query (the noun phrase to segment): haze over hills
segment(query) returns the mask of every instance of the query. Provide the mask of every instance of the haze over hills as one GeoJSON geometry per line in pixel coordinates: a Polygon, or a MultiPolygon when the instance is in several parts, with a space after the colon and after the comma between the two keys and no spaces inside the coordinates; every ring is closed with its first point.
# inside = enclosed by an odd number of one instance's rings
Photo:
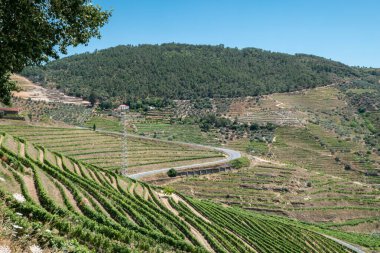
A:
{"type": "Polygon", "coordinates": [[[92,92],[103,100],[118,100],[147,97],[163,97],[173,99],[191,99],[201,97],[235,97],[251,95],[259,95],[277,92],[285,92],[321,86],[349,77],[356,77],[361,75],[359,70],[340,63],[320,57],[302,54],[291,55],[282,53],[276,53],[254,48],[237,49],[220,46],[194,45],[170,43],[172,44],[129,46],[119,46],[103,50],[71,56],[49,63],[43,67],[28,67],[21,74],[45,85],[50,84],[62,90],[67,94],[88,98],[92,92]]]}

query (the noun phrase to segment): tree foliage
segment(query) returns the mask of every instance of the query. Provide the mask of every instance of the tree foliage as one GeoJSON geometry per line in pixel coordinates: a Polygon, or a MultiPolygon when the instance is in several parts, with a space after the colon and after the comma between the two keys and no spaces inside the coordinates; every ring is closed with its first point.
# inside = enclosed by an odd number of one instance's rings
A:
{"type": "Polygon", "coordinates": [[[176,177],[177,175],[177,171],[175,169],[171,168],[167,173],[168,176],[171,177],[176,177]]]}
{"type": "Polygon", "coordinates": [[[266,94],[276,92],[285,92],[325,85],[333,82],[342,77],[358,75],[359,71],[343,64],[315,56],[300,54],[293,55],[271,52],[253,48],[238,49],[219,46],[191,45],[170,43],[172,44],[129,46],[119,46],[99,51],[72,56],[48,64],[43,68],[29,68],[23,71],[24,75],[36,81],[43,83],[57,83],[63,91],[71,95],[88,96],[93,89],[99,97],[106,99],[119,99],[120,102],[130,99],[149,97],[164,97],[172,99],[187,99],[229,97],[235,97],[266,94]]]}
{"type": "Polygon", "coordinates": [[[247,167],[251,164],[250,163],[249,159],[245,157],[243,157],[235,159],[230,162],[230,165],[235,168],[238,169],[245,167],[247,167]]]}
{"type": "Polygon", "coordinates": [[[27,65],[34,65],[44,63],[51,59],[57,59],[60,53],[66,54],[68,46],[76,46],[80,44],[86,44],[91,37],[100,37],[99,27],[103,26],[110,16],[109,12],[103,11],[97,6],[93,6],[89,0],[2,0],[0,3],[0,62],[0,98],[2,102],[10,103],[10,91],[15,88],[9,81],[9,73],[19,72],[27,65]]]}

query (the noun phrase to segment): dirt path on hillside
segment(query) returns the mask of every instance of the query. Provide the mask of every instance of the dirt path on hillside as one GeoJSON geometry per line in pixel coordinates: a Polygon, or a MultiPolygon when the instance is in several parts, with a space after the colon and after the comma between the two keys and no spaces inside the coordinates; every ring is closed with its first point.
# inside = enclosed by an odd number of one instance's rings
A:
{"type": "Polygon", "coordinates": [[[56,179],[57,184],[59,184],[63,189],[66,196],[68,200],[75,210],[77,212],[80,214],[82,214],[82,213],[75,200],[71,192],[62,184],[58,181],[56,179]]]}
{"type": "Polygon", "coordinates": [[[255,250],[257,249],[255,249],[244,240],[242,239],[240,235],[226,228],[224,230],[228,233],[235,236],[236,237],[248,248],[253,252],[259,253],[255,250]]]}
{"type": "Polygon", "coordinates": [[[33,178],[31,176],[21,175],[19,174],[23,179],[25,183],[26,188],[28,189],[28,193],[35,203],[40,204],[37,192],[35,186],[33,178]]]}
{"type": "Polygon", "coordinates": [[[80,170],[77,164],[75,163],[73,163],[74,167],[75,173],[80,176],[83,177],[81,174],[80,170]]]}
{"type": "Polygon", "coordinates": [[[134,194],[136,194],[140,196],[142,198],[144,198],[144,191],[142,186],[140,185],[142,184],[137,183],[134,188],[134,194]]]}
{"type": "Polygon", "coordinates": [[[87,105],[90,103],[81,98],[65,95],[64,93],[56,89],[45,88],[38,84],[34,83],[28,79],[24,77],[19,75],[14,74],[11,76],[11,80],[16,81],[21,90],[16,92],[12,92],[12,96],[24,99],[30,99],[33,101],[37,101],[54,102],[58,101],[65,104],[87,105]]]}
{"type": "Polygon", "coordinates": [[[62,159],[58,156],[56,156],[57,164],[59,168],[63,170],[62,159]]]}
{"type": "Polygon", "coordinates": [[[20,144],[20,148],[19,152],[21,157],[25,157],[25,144],[21,142],[19,142],[20,144]]]}
{"type": "Polygon", "coordinates": [[[185,221],[181,216],[180,218],[178,211],[171,206],[168,200],[168,196],[167,196],[160,194],[157,193],[156,195],[158,195],[160,200],[166,208],[183,221],[187,224],[190,229],[190,230],[193,235],[197,240],[207,251],[211,252],[215,252],[212,248],[208,242],[200,232],[191,225],[185,221]]]}
{"type": "Polygon", "coordinates": [[[252,163],[250,164],[254,166],[260,163],[268,163],[280,166],[286,166],[286,164],[275,161],[265,159],[255,156],[249,156],[250,159],[252,163]]]}
{"type": "MultiPolygon", "coordinates": [[[[112,177],[112,181],[111,185],[117,190],[118,190],[117,184],[116,180],[118,180],[114,177],[112,177]]],[[[89,172],[90,174],[90,169],[89,172]]]]}
{"type": "Polygon", "coordinates": [[[90,169],[89,168],[88,172],[91,176],[92,174],[92,178],[96,183],[101,184],[101,183],[94,172],[90,169]]]}
{"type": "Polygon", "coordinates": [[[206,222],[210,223],[212,222],[196,210],[189,204],[179,196],[175,194],[173,194],[171,195],[176,203],[180,202],[180,201],[184,204],[185,204],[187,208],[191,210],[191,212],[195,214],[197,216],[202,219],[206,222]]]}
{"type": "Polygon", "coordinates": [[[136,183],[132,182],[129,188],[129,193],[132,195],[134,195],[134,192],[135,184],[136,183]]]}
{"type": "Polygon", "coordinates": [[[44,154],[43,150],[39,149],[38,152],[39,150],[39,159],[42,164],[44,161],[44,154]]]}
{"type": "Polygon", "coordinates": [[[281,109],[282,109],[286,108],[284,107],[284,103],[277,100],[275,100],[276,104],[275,106],[281,109]]]}

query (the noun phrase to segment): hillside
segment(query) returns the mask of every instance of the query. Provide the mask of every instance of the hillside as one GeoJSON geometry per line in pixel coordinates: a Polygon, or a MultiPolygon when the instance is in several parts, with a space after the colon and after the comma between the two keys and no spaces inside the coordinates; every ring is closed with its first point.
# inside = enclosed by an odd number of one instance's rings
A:
{"type": "Polygon", "coordinates": [[[30,115],[28,122],[5,120],[0,124],[0,130],[6,133],[1,138],[1,152],[0,187],[5,205],[0,206],[0,212],[9,226],[33,227],[40,226],[55,233],[47,235],[28,228],[22,235],[33,235],[32,243],[13,242],[28,247],[31,243],[47,249],[58,245],[62,249],[90,251],[97,249],[119,253],[126,248],[131,251],[168,252],[351,252],[320,234],[331,236],[362,247],[369,252],[379,251],[380,206],[379,191],[380,176],[379,71],[371,69],[360,69],[360,76],[320,87],[256,96],[186,100],[178,100],[166,107],[127,112],[127,128],[131,134],[128,140],[128,162],[130,174],[221,159],[223,154],[167,141],[179,141],[224,147],[240,151],[252,161],[250,166],[236,170],[196,176],[181,176],[170,179],[165,172],[138,181],[117,175],[122,159],[121,140],[119,132],[123,129],[118,116],[108,111],[93,110],[85,107],[16,99],[14,103],[24,109],[24,115],[30,115]],[[27,208],[13,199],[21,194],[28,201],[28,193],[33,201],[27,208]],[[95,125],[99,132],[72,127],[68,124],[91,128],[95,125]],[[45,217],[55,219],[53,223],[44,222],[45,217]],[[93,245],[84,237],[99,241],[93,245]],[[16,211],[25,219],[15,216],[16,211]],[[84,226],[82,234],[77,231],[84,226]]]}
{"type": "Polygon", "coordinates": [[[164,44],[160,45],[120,46],[94,52],[71,56],[47,64],[43,67],[30,67],[23,70],[23,75],[46,86],[53,86],[63,91],[67,94],[87,98],[94,92],[101,100],[128,100],[147,97],[161,97],[173,99],[191,99],[199,97],[235,97],[291,91],[326,85],[348,77],[354,77],[360,75],[358,70],[334,61],[311,55],[299,54],[293,55],[278,53],[252,48],[239,49],[220,46],[208,46],[180,44],[164,44]]]}
{"type": "Polygon", "coordinates": [[[114,173],[75,160],[3,133],[0,137],[1,150],[0,177],[0,193],[2,214],[5,220],[12,223],[16,238],[31,234],[40,248],[51,247],[68,252],[251,252],[351,252],[349,249],[320,234],[322,230],[317,230],[312,226],[283,218],[264,215],[235,208],[228,208],[206,201],[199,201],[171,191],[119,176],[114,173]]]}
{"type": "MultiPolygon", "coordinates": [[[[0,130],[23,138],[36,144],[41,145],[54,151],[91,164],[110,171],[117,172],[120,168],[122,160],[122,140],[121,136],[115,134],[95,132],[91,130],[72,128],[31,126],[19,123],[18,125],[4,125],[0,124],[0,130]]],[[[138,173],[155,169],[180,166],[196,163],[200,163],[216,161],[220,160],[224,157],[222,153],[210,150],[198,148],[187,145],[176,144],[150,139],[143,138],[136,136],[128,136],[128,174],[138,173]]]]}

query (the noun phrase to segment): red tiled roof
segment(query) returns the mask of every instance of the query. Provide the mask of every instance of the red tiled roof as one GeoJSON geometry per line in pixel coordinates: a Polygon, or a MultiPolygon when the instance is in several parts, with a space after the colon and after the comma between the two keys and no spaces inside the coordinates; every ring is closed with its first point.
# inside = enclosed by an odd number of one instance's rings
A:
{"type": "Polygon", "coordinates": [[[0,108],[0,111],[11,112],[19,112],[23,109],[19,108],[0,108]]]}

